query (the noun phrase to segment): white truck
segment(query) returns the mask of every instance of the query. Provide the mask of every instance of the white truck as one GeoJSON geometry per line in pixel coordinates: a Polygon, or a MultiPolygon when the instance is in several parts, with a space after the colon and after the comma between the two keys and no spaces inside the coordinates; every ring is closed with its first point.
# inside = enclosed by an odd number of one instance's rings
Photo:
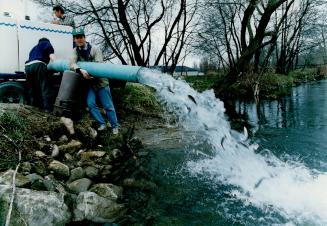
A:
{"type": "Polygon", "coordinates": [[[69,59],[73,47],[72,28],[68,26],[64,26],[27,20],[21,20],[13,18],[9,14],[0,15],[0,102],[15,103],[23,103],[25,99],[25,88],[26,78],[24,70],[24,65],[28,58],[30,50],[37,44],[40,38],[45,37],[49,39],[55,50],[55,54],[56,58],[65,59],[69,59]]]}

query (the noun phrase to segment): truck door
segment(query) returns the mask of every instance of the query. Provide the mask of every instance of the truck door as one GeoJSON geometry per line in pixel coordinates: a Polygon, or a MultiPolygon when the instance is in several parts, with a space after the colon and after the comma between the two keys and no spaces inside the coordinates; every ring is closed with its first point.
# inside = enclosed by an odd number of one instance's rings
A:
{"type": "Polygon", "coordinates": [[[15,72],[19,70],[19,61],[18,34],[17,24],[14,19],[7,17],[0,17],[0,74],[15,74],[15,72]]]}

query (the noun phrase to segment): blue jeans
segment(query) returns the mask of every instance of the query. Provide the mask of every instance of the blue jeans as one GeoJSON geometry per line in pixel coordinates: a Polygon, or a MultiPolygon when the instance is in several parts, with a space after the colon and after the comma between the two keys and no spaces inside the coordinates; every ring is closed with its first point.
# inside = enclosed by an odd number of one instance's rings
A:
{"type": "Polygon", "coordinates": [[[89,88],[88,94],[87,97],[87,104],[91,114],[95,120],[100,124],[98,125],[105,125],[105,122],[96,103],[96,97],[98,97],[102,105],[105,110],[107,116],[112,127],[113,128],[115,128],[119,126],[115,110],[113,103],[111,94],[110,89],[109,87],[105,87],[96,91],[92,88],[89,88]]]}

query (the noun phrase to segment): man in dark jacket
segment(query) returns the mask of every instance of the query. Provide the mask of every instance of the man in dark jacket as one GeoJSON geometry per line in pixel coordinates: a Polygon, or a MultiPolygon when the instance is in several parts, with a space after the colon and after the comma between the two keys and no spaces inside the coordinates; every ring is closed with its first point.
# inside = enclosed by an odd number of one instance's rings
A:
{"type": "Polygon", "coordinates": [[[50,61],[54,59],[54,49],[50,42],[47,38],[41,38],[36,46],[33,47],[29,54],[29,58],[25,65],[25,70],[27,77],[27,81],[30,87],[31,104],[40,108],[47,112],[50,112],[51,108],[49,101],[50,97],[49,88],[49,73],[47,69],[47,65],[50,61]]]}
{"type": "Polygon", "coordinates": [[[84,30],[80,28],[73,29],[73,35],[76,46],[73,51],[72,57],[70,63],[70,68],[77,73],[81,74],[84,78],[88,80],[89,87],[87,97],[87,104],[90,112],[93,117],[97,122],[99,126],[98,129],[100,131],[106,129],[106,124],[96,103],[96,100],[98,97],[104,109],[111,125],[113,134],[118,134],[119,123],[118,122],[115,109],[113,103],[109,85],[108,79],[100,78],[94,78],[84,69],[80,68],[77,64],[78,61],[99,62],[103,62],[103,56],[101,50],[87,42],[86,42],[84,30]]]}

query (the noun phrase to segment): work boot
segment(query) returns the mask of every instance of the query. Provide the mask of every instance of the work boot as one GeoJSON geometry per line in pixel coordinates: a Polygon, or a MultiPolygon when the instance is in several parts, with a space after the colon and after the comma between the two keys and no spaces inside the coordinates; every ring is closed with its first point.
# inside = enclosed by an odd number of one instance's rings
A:
{"type": "Polygon", "coordinates": [[[113,135],[117,135],[119,132],[119,128],[117,127],[112,129],[112,133],[113,135]]]}
{"type": "Polygon", "coordinates": [[[100,125],[97,130],[100,131],[102,131],[106,129],[106,125],[100,125]]]}

